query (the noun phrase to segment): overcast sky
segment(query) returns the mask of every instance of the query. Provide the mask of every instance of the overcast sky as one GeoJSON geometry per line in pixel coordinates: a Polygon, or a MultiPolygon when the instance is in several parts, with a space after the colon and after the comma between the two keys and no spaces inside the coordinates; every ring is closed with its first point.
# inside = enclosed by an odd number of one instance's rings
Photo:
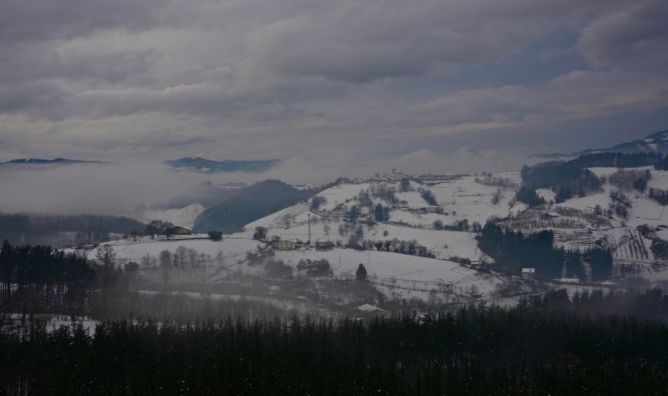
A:
{"type": "Polygon", "coordinates": [[[558,151],[612,144],[668,128],[668,6],[667,0],[494,0],[57,0],[3,0],[0,12],[0,160],[30,156],[114,160],[129,158],[161,160],[197,154],[217,159],[297,158],[294,167],[316,162],[325,169],[339,162],[380,167],[394,159],[410,162],[431,161],[468,153],[558,151]]]}

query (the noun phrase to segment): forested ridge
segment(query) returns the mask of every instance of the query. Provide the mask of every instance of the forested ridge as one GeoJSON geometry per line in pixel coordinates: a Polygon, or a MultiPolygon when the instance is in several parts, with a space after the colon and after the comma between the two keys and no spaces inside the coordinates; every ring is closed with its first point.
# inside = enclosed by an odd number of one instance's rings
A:
{"type": "Polygon", "coordinates": [[[62,233],[70,233],[74,234],[69,243],[79,244],[109,240],[109,233],[127,234],[144,229],[144,224],[130,218],[114,216],[90,215],[51,215],[28,213],[0,213],[0,240],[7,239],[24,243],[50,245],[54,246],[61,243],[64,238],[62,233]]]}
{"type": "Polygon", "coordinates": [[[72,308],[81,307],[92,290],[96,285],[96,273],[86,259],[72,254],[65,254],[60,251],[53,251],[50,247],[40,246],[13,246],[8,241],[4,241],[0,250],[0,306],[4,308],[19,307],[26,312],[47,307],[64,309],[66,306],[72,308]]]}
{"type": "Polygon", "coordinates": [[[304,200],[313,195],[316,191],[296,189],[292,186],[277,180],[267,180],[239,189],[236,193],[215,205],[209,207],[199,215],[195,222],[195,231],[206,232],[213,229],[228,233],[235,232],[243,229],[244,225],[304,200]]]}
{"type": "Polygon", "coordinates": [[[154,394],[568,394],[587,392],[595,394],[665,394],[668,377],[668,328],[665,324],[602,316],[594,319],[560,311],[543,311],[526,306],[514,309],[470,307],[451,314],[376,320],[369,323],[348,320],[338,323],[320,320],[267,321],[253,322],[228,320],[224,322],[189,325],[110,323],[99,326],[94,336],[81,329],[48,333],[35,329],[25,338],[6,334],[0,336],[0,386],[6,394],[154,394]]]}

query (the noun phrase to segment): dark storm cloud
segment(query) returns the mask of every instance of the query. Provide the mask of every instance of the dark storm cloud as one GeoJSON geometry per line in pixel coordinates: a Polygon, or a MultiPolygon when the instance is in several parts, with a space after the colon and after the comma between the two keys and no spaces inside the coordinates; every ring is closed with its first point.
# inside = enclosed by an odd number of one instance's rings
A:
{"type": "Polygon", "coordinates": [[[596,65],[612,65],[621,64],[627,67],[638,65],[645,67],[666,67],[668,63],[668,4],[662,0],[650,0],[638,2],[630,2],[628,6],[598,18],[584,29],[577,44],[586,59],[596,65]]]}
{"type": "Polygon", "coordinates": [[[668,6],[664,0],[621,1],[611,0],[537,2],[524,0],[483,1],[479,0],[367,0],[316,1],[310,0],[118,0],[12,0],[4,1],[0,18],[0,158],[47,153],[74,156],[145,156],[160,159],[196,152],[222,157],[289,157],[307,151],[313,153],[347,147],[352,137],[364,156],[364,147],[383,147],[368,154],[379,157],[406,149],[419,150],[418,139],[446,147],[450,138],[489,132],[489,147],[494,147],[494,132],[515,129],[519,131],[556,130],[561,123],[586,129],[589,122],[614,116],[652,114],[658,129],[668,120],[656,110],[667,107],[668,78],[664,72],[668,50],[668,6]],[[506,78],[508,70],[529,64],[550,66],[550,73],[536,73],[541,78],[506,78]]]}
{"type": "Polygon", "coordinates": [[[113,1],[99,0],[61,0],[57,1],[13,0],[4,0],[2,6],[2,11],[0,15],[0,39],[6,44],[18,43],[26,41],[35,41],[59,39],[66,39],[88,34],[96,30],[113,28],[144,29],[149,23],[158,21],[160,8],[166,3],[161,0],[117,0],[113,1]]]}

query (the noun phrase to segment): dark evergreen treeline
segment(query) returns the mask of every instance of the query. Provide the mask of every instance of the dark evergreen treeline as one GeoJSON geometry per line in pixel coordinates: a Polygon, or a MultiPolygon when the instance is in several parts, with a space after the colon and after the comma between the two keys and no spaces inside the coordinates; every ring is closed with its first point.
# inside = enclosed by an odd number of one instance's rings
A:
{"type": "MultiPolygon", "coordinates": [[[[555,201],[562,202],[575,196],[585,196],[590,193],[601,190],[602,183],[599,178],[586,168],[583,168],[573,161],[566,162],[562,161],[553,161],[530,166],[523,166],[521,173],[523,181],[522,188],[531,191],[541,188],[547,188],[553,190],[556,194],[555,201]]],[[[529,196],[530,200],[524,203],[535,207],[537,202],[533,196],[529,196]]],[[[518,194],[518,200],[522,201],[523,196],[518,194]]]]}
{"type": "Polygon", "coordinates": [[[652,239],[651,249],[653,254],[656,258],[665,260],[668,259],[668,243],[665,242],[659,239],[653,238],[655,239],[652,239]]]}
{"type": "Polygon", "coordinates": [[[655,169],[662,170],[668,170],[668,155],[666,155],[661,158],[658,159],[655,165],[655,169]]]}
{"type": "Polygon", "coordinates": [[[518,191],[516,195],[517,201],[522,202],[526,204],[530,207],[540,206],[545,204],[545,200],[536,193],[536,189],[529,186],[523,185],[518,191]]]}
{"type": "Polygon", "coordinates": [[[567,276],[583,279],[585,274],[583,262],[587,262],[591,269],[591,280],[598,281],[608,279],[611,274],[613,262],[610,252],[599,249],[593,249],[584,253],[568,252],[563,249],[554,247],[554,234],[550,231],[541,231],[537,233],[526,235],[519,231],[506,230],[497,224],[489,222],[484,227],[478,239],[478,244],[480,249],[495,260],[495,268],[504,272],[518,275],[523,267],[530,267],[535,268],[537,277],[545,279],[561,278],[564,268],[567,276]]]}
{"type": "Polygon", "coordinates": [[[24,312],[38,308],[49,307],[61,307],[65,305],[73,305],[80,306],[95,284],[95,273],[86,260],[73,254],[67,254],[42,246],[12,246],[8,241],[4,241],[0,250],[0,300],[3,306],[21,308],[24,312]]]}
{"type": "Polygon", "coordinates": [[[129,234],[133,231],[140,231],[144,229],[144,224],[129,218],[113,216],[87,215],[54,215],[32,214],[6,214],[0,213],[0,240],[8,239],[14,241],[20,241],[25,244],[49,244],[54,245],[62,239],[59,233],[72,233],[76,235],[66,242],[73,243],[86,243],[107,240],[110,233],[129,234]]]}
{"type": "Polygon", "coordinates": [[[478,239],[479,249],[494,259],[496,268],[505,272],[518,275],[523,267],[535,267],[537,277],[549,279],[561,277],[562,269],[565,257],[565,250],[553,248],[554,236],[551,231],[543,231],[525,236],[520,231],[505,230],[495,223],[486,223],[478,239]]]}
{"type": "Polygon", "coordinates": [[[603,249],[596,248],[585,252],[582,256],[589,264],[591,268],[591,281],[603,281],[609,278],[612,273],[613,260],[611,252],[603,249]]]}
{"type": "Polygon", "coordinates": [[[649,196],[658,203],[664,206],[668,205],[668,190],[657,189],[655,188],[650,188],[649,192],[649,196]]]}
{"type": "Polygon", "coordinates": [[[636,153],[594,153],[581,156],[578,158],[568,162],[570,162],[581,168],[600,167],[605,167],[628,168],[647,166],[654,166],[660,163],[664,158],[661,153],[645,153],[640,152],[636,153]]]}
{"type": "MultiPolygon", "coordinates": [[[[595,167],[606,167],[629,168],[645,166],[653,166],[657,169],[668,169],[668,157],[664,157],[661,153],[597,153],[584,155],[569,161],[550,161],[531,166],[524,166],[522,170],[522,185],[517,196],[518,200],[530,206],[538,206],[545,203],[534,191],[539,188],[545,188],[550,189],[556,193],[555,201],[559,203],[577,196],[585,196],[593,192],[600,191],[602,182],[599,178],[586,168],[595,167]]],[[[636,178],[632,187],[642,192],[647,186],[648,172],[645,177],[636,178]]]]}
{"type": "Polygon", "coordinates": [[[653,320],[668,322],[668,295],[665,295],[661,289],[649,289],[643,292],[631,290],[607,291],[598,290],[577,292],[570,298],[565,289],[553,291],[541,296],[533,296],[520,303],[526,306],[542,311],[564,312],[573,313],[583,317],[594,315],[612,315],[635,318],[645,320],[653,320]]]}
{"type": "Polygon", "coordinates": [[[646,169],[644,170],[621,170],[611,175],[607,178],[608,182],[619,189],[621,191],[627,191],[634,189],[643,194],[646,190],[650,179],[651,181],[651,172],[646,169]]]}
{"type": "Polygon", "coordinates": [[[135,325],[125,322],[108,323],[98,327],[94,335],[79,330],[48,333],[35,329],[26,337],[0,334],[0,388],[4,394],[112,394],[135,395],[229,394],[240,395],[273,394],[277,395],[452,394],[665,394],[668,377],[668,327],[664,324],[612,317],[583,318],[574,314],[540,310],[524,304],[515,309],[487,308],[469,308],[450,314],[377,320],[369,323],[348,320],[336,324],[330,321],[250,322],[228,320],[222,323],[181,326],[147,324],[135,325]]]}
{"type": "Polygon", "coordinates": [[[215,205],[209,207],[196,218],[194,230],[200,232],[207,232],[211,230],[217,230],[226,233],[236,232],[242,229],[244,225],[277,211],[305,200],[319,192],[319,189],[311,190],[301,190],[277,180],[266,180],[237,190],[234,194],[215,205]]]}

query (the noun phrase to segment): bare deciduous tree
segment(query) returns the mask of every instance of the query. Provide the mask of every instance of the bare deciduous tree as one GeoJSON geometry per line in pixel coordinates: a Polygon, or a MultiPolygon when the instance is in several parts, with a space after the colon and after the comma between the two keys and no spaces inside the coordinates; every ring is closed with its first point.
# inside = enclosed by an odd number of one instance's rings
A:
{"type": "Polygon", "coordinates": [[[116,256],[112,246],[111,245],[103,244],[98,247],[96,253],[96,259],[106,267],[112,267],[116,256]]]}

